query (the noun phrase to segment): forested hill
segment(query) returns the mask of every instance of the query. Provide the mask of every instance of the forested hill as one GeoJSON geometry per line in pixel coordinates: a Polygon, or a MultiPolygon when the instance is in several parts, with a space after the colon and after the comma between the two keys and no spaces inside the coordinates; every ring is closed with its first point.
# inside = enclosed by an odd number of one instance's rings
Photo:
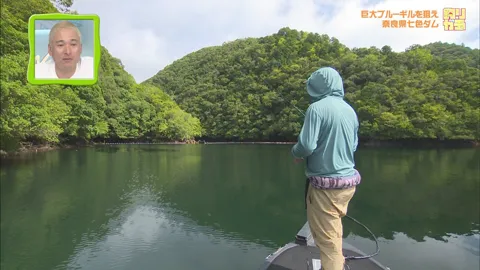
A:
{"type": "MultiPolygon", "coordinates": [[[[26,81],[29,52],[28,34],[28,21],[30,16],[34,14],[59,12],[49,0],[2,0],[1,14],[0,61],[1,104],[0,127],[0,149],[5,151],[14,150],[23,142],[52,143],[67,141],[115,140],[122,139],[141,140],[145,138],[163,140],[187,140],[199,135],[201,130],[199,120],[179,108],[177,104],[167,95],[156,87],[136,84],[135,79],[124,70],[120,61],[110,55],[106,49],[102,47],[99,80],[98,85],[87,87],[48,85],[44,86],[33,86],[26,81]]],[[[71,0],[58,0],[56,4],[67,3],[71,0]]]]}
{"type": "Polygon", "coordinates": [[[304,82],[313,71],[323,66],[333,66],[343,75],[347,101],[357,110],[361,124],[360,137],[378,140],[387,139],[459,139],[478,140],[480,136],[479,129],[479,101],[480,97],[479,74],[479,50],[451,44],[435,43],[424,46],[412,46],[402,53],[393,52],[390,47],[349,49],[333,37],[283,28],[275,34],[260,38],[249,38],[199,50],[176,61],[145,82],[162,88],[185,110],[200,119],[206,137],[227,140],[296,140],[304,118],[294,106],[306,111],[309,101],[304,82]]]}

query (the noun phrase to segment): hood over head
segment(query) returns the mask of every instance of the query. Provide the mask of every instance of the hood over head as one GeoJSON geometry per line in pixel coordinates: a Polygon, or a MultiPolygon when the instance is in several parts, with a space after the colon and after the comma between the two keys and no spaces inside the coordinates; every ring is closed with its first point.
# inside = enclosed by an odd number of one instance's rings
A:
{"type": "Polygon", "coordinates": [[[343,81],[339,73],[334,69],[330,67],[322,67],[316,71],[311,74],[307,81],[307,91],[312,99],[312,103],[316,101],[320,100],[328,96],[333,96],[343,98],[344,94],[343,81]]]}

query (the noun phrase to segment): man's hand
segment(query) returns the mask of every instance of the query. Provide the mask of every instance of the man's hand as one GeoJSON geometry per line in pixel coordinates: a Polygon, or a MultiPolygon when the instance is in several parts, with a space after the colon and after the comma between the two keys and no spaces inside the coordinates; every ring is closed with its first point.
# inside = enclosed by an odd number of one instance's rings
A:
{"type": "Polygon", "coordinates": [[[294,161],[295,164],[297,164],[303,161],[303,159],[301,158],[295,158],[294,161]]]}

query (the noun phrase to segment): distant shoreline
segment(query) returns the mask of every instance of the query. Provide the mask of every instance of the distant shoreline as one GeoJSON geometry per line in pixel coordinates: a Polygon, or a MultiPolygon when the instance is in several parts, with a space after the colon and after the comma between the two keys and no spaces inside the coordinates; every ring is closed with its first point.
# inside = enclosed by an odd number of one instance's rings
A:
{"type": "MultiPolygon", "coordinates": [[[[194,144],[217,145],[292,145],[297,142],[283,141],[219,141],[214,140],[210,141],[201,139],[196,141],[192,140],[184,142],[180,141],[163,141],[159,142],[147,141],[100,141],[81,143],[45,144],[40,144],[36,145],[30,144],[26,144],[15,151],[7,152],[3,150],[0,150],[0,157],[5,158],[15,156],[21,156],[25,154],[32,154],[55,150],[87,147],[91,146],[126,145],[189,145],[194,144]]],[[[385,140],[369,139],[360,139],[359,147],[378,148],[384,148],[397,147],[422,149],[429,148],[476,148],[480,146],[480,141],[470,140],[446,140],[424,139],[385,140]]]]}

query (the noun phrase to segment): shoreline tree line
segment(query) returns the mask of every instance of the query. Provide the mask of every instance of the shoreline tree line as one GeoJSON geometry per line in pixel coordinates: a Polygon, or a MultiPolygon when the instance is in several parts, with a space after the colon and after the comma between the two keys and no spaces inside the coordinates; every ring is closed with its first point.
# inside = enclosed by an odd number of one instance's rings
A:
{"type": "Polygon", "coordinates": [[[389,46],[351,49],[340,43],[335,37],[282,28],[275,34],[260,38],[247,38],[200,50],[187,55],[166,67],[144,83],[162,88],[186,111],[201,120],[204,137],[220,140],[295,140],[303,122],[303,116],[296,108],[305,111],[310,103],[304,82],[313,71],[323,66],[335,67],[344,78],[345,99],[358,113],[360,125],[359,136],[365,140],[465,140],[478,141],[480,136],[479,121],[480,111],[479,50],[458,45],[437,42],[423,46],[413,45],[403,52],[393,52],[389,46]]]}
{"type": "Polygon", "coordinates": [[[218,46],[204,48],[177,60],[143,83],[137,84],[131,75],[126,72],[120,60],[114,57],[103,46],[98,84],[91,86],[31,85],[26,81],[27,65],[29,60],[28,19],[32,14],[52,13],[69,10],[72,0],[29,0],[23,1],[3,0],[0,25],[2,32],[0,39],[1,90],[0,141],[2,151],[15,151],[22,143],[45,144],[66,144],[96,142],[177,141],[201,140],[226,141],[295,141],[304,117],[297,109],[305,110],[310,103],[303,83],[310,73],[322,66],[332,66],[340,72],[344,79],[346,99],[357,111],[361,125],[360,138],[376,141],[406,139],[460,140],[479,141],[479,50],[446,43],[435,43],[424,46],[415,45],[400,53],[393,52],[390,47],[349,49],[333,37],[284,28],[266,37],[241,39],[218,46]]]}
{"type": "MultiPolygon", "coordinates": [[[[163,91],[153,86],[137,84],[132,76],[126,72],[120,60],[112,56],[106,48],[102,47],[98,84],[91,86],[31,85],[26,81],[27,67],[29,59],[28,36],[28,19],[32,14],[59,13],[58,9],[48,0],[32,0],[24,1],[6,0],[2,2],[1,18],[0,61],[2,71],[0,76],[1,90],[0,139],[1,145],[0,150],[11,151],[18,149],[22,143],[47,144],[68,144],[110,140],[153,140],[186,141],[202,134],[199,120],[183,110],[163,91]]],[[[72,0],[59,0],[55,4],[65,10],[72,5],[72,0]]]]}

